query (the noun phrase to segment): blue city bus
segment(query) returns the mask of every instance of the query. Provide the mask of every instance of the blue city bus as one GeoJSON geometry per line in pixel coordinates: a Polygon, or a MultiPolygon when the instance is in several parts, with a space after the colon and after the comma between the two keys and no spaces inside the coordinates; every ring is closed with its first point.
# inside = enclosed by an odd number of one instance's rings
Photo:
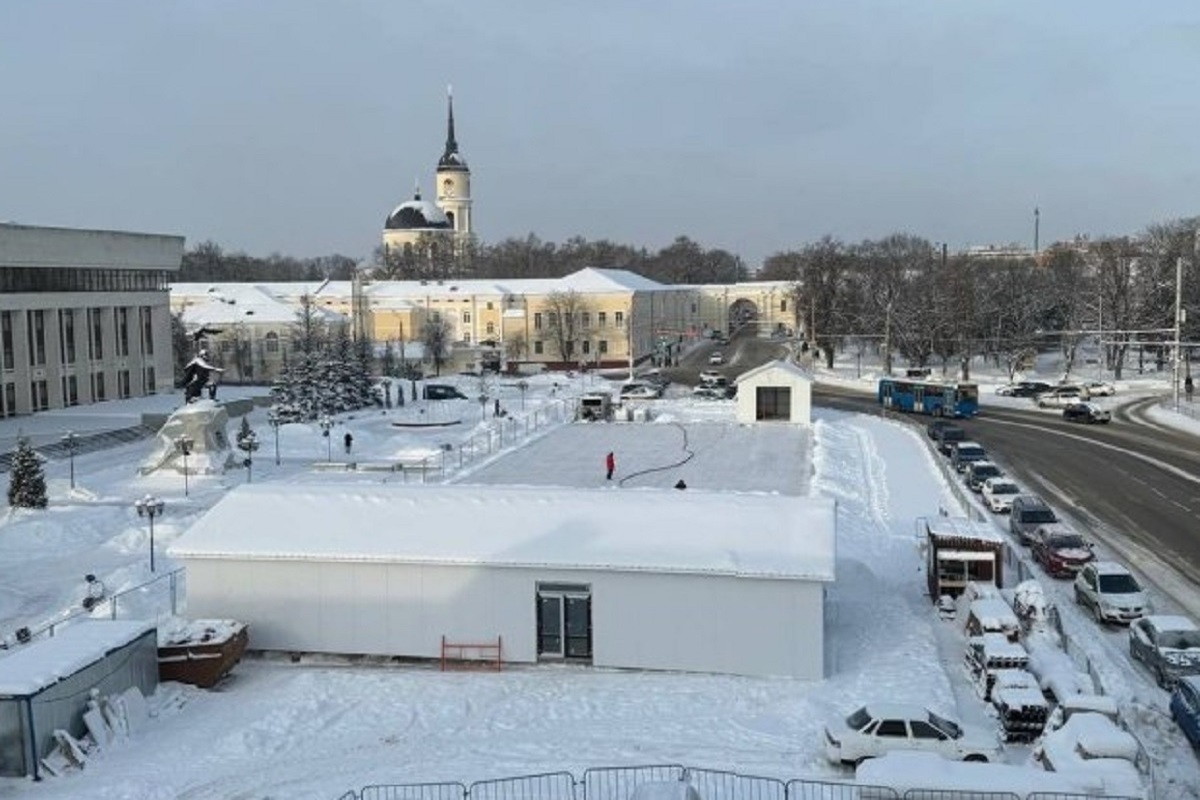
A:
{"type": "Polygon", "coordinates": [[[884,408],[907,412],[949,417],[972,417],[978,413],[979,392],[977,384],[962,382],[945,382],[908,378],[882,378],[878,385],[878,400],[884,408]]]}

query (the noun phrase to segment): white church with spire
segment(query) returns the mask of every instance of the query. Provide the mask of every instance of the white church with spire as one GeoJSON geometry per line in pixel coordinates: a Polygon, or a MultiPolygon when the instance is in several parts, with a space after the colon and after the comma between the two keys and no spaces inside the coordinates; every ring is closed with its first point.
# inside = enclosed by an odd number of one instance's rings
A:
{"type": "Polygon", "coordinates": [[[385,251],[400,252],[407,246],[414,245],[424,236],[452,234],[459,243],[467,240],[473,235],[470,171],[466,161],[459,151],[455,133],[452,91],[448,91],[447,135],[444,152],[438,162],[435,175],[434,200],[423,199],[419,185],[415,187],[414,196],[396,207],[386,218],[382,240],[385,251]]]}

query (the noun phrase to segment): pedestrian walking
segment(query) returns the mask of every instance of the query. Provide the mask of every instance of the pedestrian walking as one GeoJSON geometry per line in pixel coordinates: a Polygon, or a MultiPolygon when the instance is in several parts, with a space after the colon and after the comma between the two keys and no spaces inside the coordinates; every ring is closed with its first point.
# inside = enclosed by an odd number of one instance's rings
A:
{"type": "Polygon", "coordinates": [[[500,403],[498,398],[494,400],[494,417],[499,417],[501,412],[500,403]]]}
{"type": "Polygon", "coordinates": [[[344,449],[346,454],[350,454],[352,449],[353,437],[351,433],[348,430],[344,435],[343,439],[344,441],[344,449]]]}
{"type": "Polygon", "coordinates": [[[607,453],[605,460],[606,472],[606,480],[611,480],[615,469],[615,454],[611,451],[607,453]]]}
{"type": "Polygon", "coordinates": [[[1193,380],[1191,376],[1187,375],[1184,382],[1184,388],[1187,401],[1191,402],[1193,398],[1194,388],[1193,380]]]}

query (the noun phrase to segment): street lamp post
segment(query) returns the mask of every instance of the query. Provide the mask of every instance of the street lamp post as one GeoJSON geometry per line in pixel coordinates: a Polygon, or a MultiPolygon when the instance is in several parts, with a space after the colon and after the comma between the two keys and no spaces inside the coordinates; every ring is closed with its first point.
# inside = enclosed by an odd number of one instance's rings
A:
{"type": "Polygon", "coordinates": [[[181,435],[174,440],[174,444],[183,457],[183,470],[185,489],[185,497],[189,496],[189,480],[188,457],[192,452],[194,445],[194,440],[189,436],[185,435],[181,435]]]}
{"type": "Polygon", "coordinates": [[[330,432],[335,422],[328,415],[324,415],[318,420],[318,424],[323,431],[322,435],[327,439],[327,461],[332,462],[331,440],[332,441],[330,432]]]}
{"type": "Polygon", "coordinates": [[[154,521],[157,516],[161,516],[164,510],[164,501],[149,494],[134,503],[139,517],[147,517],[149,521],[150,547],[150,567],[152,572],[156,570],[155,563],[154,521]]]}
{"type": "Polygon", "coordinates": [[[78,441],[77,437],[74,433],[69,431],[62,437],[62,441],[68,453],[69,461],[70,489],[75,489],[75,471],[74,462],[78,447],[78,441]]]}
{"type": "Polygon", "coordinates": [[[279,435],[279,429],[281,424],[281,420],[277,412],[273,410],[268,412],[268,424],[272,427],[274,435],[275,462],[276,466],[280,466],[279,435]]]}
{"type": "Polygon", "coordinates": [[[489,398],[486,393],[481,393],[478,398],[481,409],[481,421],[486,423],[486,405],[489,398]]]}
{"type": "Polygon", "coordinates": [[[525,380],[523,379],[517,382],[517,386],[521,394],[521,407],[523,414],[525,410],[525,396],[530,384],[525,380]]]}
{"type": "Polygon", "coordinates": [[[246,455],[243,464],[247,469],[248,478],[247,482],[252,484],[252,462],[253,454],[259,447],[259,443],[255,434],[251,431],[248,435],[240,439],[237,443],[238,448],[242,450],[246,455]]]}

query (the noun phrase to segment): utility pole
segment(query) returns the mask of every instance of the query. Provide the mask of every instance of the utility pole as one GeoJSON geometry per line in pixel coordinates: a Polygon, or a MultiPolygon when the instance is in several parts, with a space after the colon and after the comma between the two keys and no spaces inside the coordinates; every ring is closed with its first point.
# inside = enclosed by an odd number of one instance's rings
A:
{"type": "Polygon", "coordinates": [[[1035,206],[1034,213],[1034,252],[1036,257],[1040,252],[1039,246],[1040,240],[1040,209],[1035,206]]]}
{"type": "Polygon", "coordinates": [[[1173,364],[1173,399],[1175,412],[1179,412],[1180,396],[1181,333],[1183,314],[1181,302],[1182,298],[1182,275],[1183,257],[1179,256],[1176,263],[1175,308],[1174,331],[1173,364]]]}

